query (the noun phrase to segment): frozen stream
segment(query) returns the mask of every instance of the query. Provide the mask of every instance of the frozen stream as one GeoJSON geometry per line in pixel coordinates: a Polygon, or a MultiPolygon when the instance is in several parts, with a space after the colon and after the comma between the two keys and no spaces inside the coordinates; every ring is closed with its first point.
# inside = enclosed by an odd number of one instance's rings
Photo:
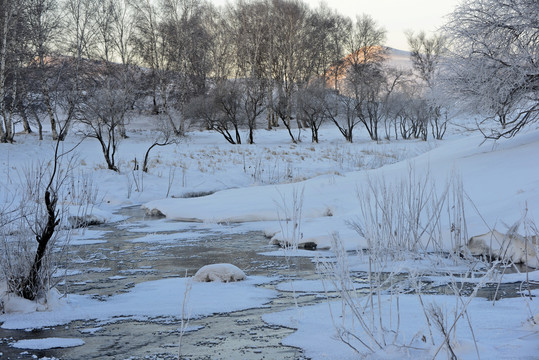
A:
{"type": "MultiPolygon", "coordinates": [[[[282,257],[264,256],[260,252],[276,250],[261,233],[247,233],[233,234],[234,226],[219,226],[218,231],[209,231],[196,224],[170,222],[163,219],[144,219],[142,209],[122,209],[122,214],[131,217],[127,221],[111,225],[91,227],[87,235],[91,235],[91,231],[105,231],[104,235],[95,239],[72,240],[69,252],[70,263],[66,270],[69,276],[59,277],[59,290],[79,294],[89,294],[104,301],[109,296],[129,291],[135,284],[170,277],[192,276],[202,265],[214,263],[233,263],[250,275],[276,276],[280,279],[262,286],[273,289],[277,283],[291,277],[312,278],[316,269],[308,258],[293,258],[287,263],[282,257]],[[138,243],[135,239],[150,236],[151,240],[138,243]],[[168,240],[159,241],[160,236],[168,240]]],[[[178,358],[179,321],[172,322],[168,319],[149,321],[119,321],[104,325],[93,321],[77,321],[65,326],[27,332],[0,329],[0,359],[22,359],[45,356],[66,359],[133,359],[146,358],[155,359],[178,358]],[[75,348],[26,351],[9,347],[8,343],[14,340],[45,338],[50,337],[81,338],[86,344],[75,348]]],[[[182,342],[182,355],[187,359],[245,358],[250,359],[302,359],[301,350],[280,345],[280,341],[293,330],[263,324],[261,314],[286,309],[295,303],[291,293],[282,292],[267,307],[217,315],[191,320],[188,328],[199,330],[185,333],[182,342]]],[[[305,295],[298,298],[299,304],[309,304],[322,300],[313,295],[305,295]]],[[[178,299],[178,308],[181,308],[182,299],[178,299]]]]}
{"type": "MultiPolygon", "coordinates": [[[[85,237],[74,238],[69,249],[69,262],[66,272],[68,276],[59,277],[59,290],[77,294],[91,294],[94,298],[107,301],[107,297],[129,291],[138,283],[172,277],[192,276],[201,266],[213,263],[233,263],[250,275],[260,275],[276,279],[262,286],[274,290],[279,283],[295,278],[308,279],[317,279],[315,267],[310,258],[300,257],[287,260],[282,257],[266,256],[259,253],[275,250],[260,233],[237,233],[234,226],[218,226],[208,229],[198,224],[173,222],[162,219],[144,219],[142,209],[130,208],[121,211],[130,218],[123,222],[109,225],[92,227],[85,237]],[[92,233],[98,235],[92,240],[92,233]]],[[[54,357],[62,359],[174,359],[178,357],[179,321],[158,318],[151,321],[115,320],[104,324],[93,321],[75,321],[65,326],[29,331],[0,330],[0,359],[28,359],[38,357],[54,357]],[[12,348],[8,344],[14,340],[45,338],[50,337],[80,338],[86,345],[73,348],[30,351],[12,348]]],[[[325,301],[324,297],[315,293],[296,293],[280,291],[278,297],[273,299],[266,307],[209,316],[191,320],[188,328],[193,330],[184,335],[182,342],[182,355],[187,359],[303,359],[301,350],[281,345],[282,339],[294,330],[285,328],[269,326],[260,319],[263,314],[283,310],[297,303],[301,306],[325,301]]],[[[357,282],[366,281],[366,275],[358,274],[357,282]]],[[[519,289],[513,283],[510,288],[519,289]]],[[[177,300],[180,309],[182,299],[177,300]]],[[[443,293],[443,288],[434,290],[443,293]]],[[[219,301],[217,293],[215,301],[219,301]]]]}

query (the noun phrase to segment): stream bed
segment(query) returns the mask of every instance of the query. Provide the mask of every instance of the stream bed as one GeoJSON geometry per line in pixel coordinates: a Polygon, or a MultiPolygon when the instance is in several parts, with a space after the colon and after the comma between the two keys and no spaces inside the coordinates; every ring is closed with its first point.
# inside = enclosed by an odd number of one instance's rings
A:
{"type": "MultiPolygon", "coordinates": [[[[144,212],[139,207],[122,209],[121,213],[128,219],[117,223],[90,227],[86,234],[73,237],[64,269],[56,277],[58,290],[66,293],[88,295],[106,302],[108,297],[128,292],[138,283],[173,277],[190,277],[203,265],[215,263],[233,263],[248,274],[267,277],[272,279],[261,286],[275,291],[280,283],[294,279],[319,279],[313,260],[308,257],[296,257],[266,256],[261,253],[276,250],[260,232],[240,232],[234,225],[208,226],[144,217],[144,212]]],[[[0,359],[124,359],[178,359],[181,321],[156,318],[151,320],[113,319],[104,323],[94,320],[74,321],[66,325],[29,331],[0,329],[0,359]],[[9,346],[16,340],[46,338],[52,337],[82,339],[85,345],[63,349],[30,350],[18,349],[9,346]]],[[[262,320],[263,314],[327,301],[325,297],[313,292],[282,291],[263,307],[191,319],[181,339],[181,359],[304,359],[301,349],[281,345],[281,340],[295,330],[266,324],[262,320]]],[[[366,281],[366,275],[357,274],[356,281],[366,281]]],[[[519,288],[514,284],[510,284],[506,290],[519,288]]],[[[178,309],[182,307],[182,299],[178,299],[178,309]]],[[[219,301],[217,293],[215,301],[219,301]]]]}
{"type": "MultiPolygon", "coordinates": [[[[144,212],[138,208],[125,208],[120,213],[130,218],[118,223],[90,227],[85,236],[71,240],[67,265],[58,275],[56,288],[61,292],[88,295],[106,301],[107,297],[127,292],[139,283],[171,277],[190,277],[203,265],[215,263],[233,263],[248,275],[259,275],[276,278],[262,286],[273,290],[280,281],[292,278],[311,278],[315,276],[315,266],[309,258],[302,257],[286,259],[276,256],[263,256],[260,252],[276,250],[260,232],[235,233],[233,225],[219,226],[217,230],[208,230],[199,224],[191,224],[144,217],[144,212]],[[92,239],[93,230],[99,235],[92,239]]],[[[148,321],[119,320],[104,324],[92,320],[71,322],[67,325],[28,331],[0,329],[0,359],[30,359],[43,357],[65,359],[177,359],[179,351],[180,321],[153,319],[148,321]],[[17,349],[8,345],[15,340],[46,338],[51,337],[82,339],[86,343],[82,346],[62,349],[30,350],[17,349]]],[[[302,359],[301,350],[281,345],[280,341],[294,330],[265,324],[261,319],[262,314],[286,309],[298,302],[302,305],[313,304],[322,300],[312,295],[296,296],[289,292],[280,292],[278,297],[264,307],[214,315],[190,320],[186,332],[182,335],[182,359],[227,359],[234,358],[257,359],[302,359]]],[[[182,299],[178,299],[178,309],[182,307],[182,299]]]]}

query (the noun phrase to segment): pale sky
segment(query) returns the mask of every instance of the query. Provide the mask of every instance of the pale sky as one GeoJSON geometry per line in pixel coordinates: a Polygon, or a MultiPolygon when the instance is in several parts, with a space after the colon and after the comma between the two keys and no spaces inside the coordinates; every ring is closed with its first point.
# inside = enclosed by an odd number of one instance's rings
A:
{"type": "MultiPolygon", "coordinates": [[[[408,50],[407,42],[403,31],[407,30],[432,32],[445,23],[444,16],[452,12],[461,0],[325,0],[326,4],[331,8],[338,10],[340,13],[353,18],[364,13],[371,15],[375,20],[387,30],[387,40],[385,45],[402,50],[408,50]]],[[[320,0],[303,0],[313,8],[317,7],[320,3],[320,0]]],[[[217,5],[226,4],[226,0],[210,0],[217,5]]]]}

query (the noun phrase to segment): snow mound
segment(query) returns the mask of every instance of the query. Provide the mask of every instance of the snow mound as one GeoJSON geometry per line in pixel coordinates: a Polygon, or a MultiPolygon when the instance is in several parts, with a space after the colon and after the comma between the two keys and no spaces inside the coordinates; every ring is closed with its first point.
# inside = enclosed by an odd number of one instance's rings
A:
{"type": "Polygon", "coordinates": [[[504,234],[494,230],[487,233],[470,238],[467,245],[472,255],[476,256],[483,255],[508,260],[515,263],[521,263],[534,268],[539,268],[539,260],[537,250],[539,243],[539,239],[535,236],[526,237],[518,234],[504,234]]]}
{"type": "Polygon", "coordinates": [[[12,344],[11,346],[16,348],[23,349],[40,350],[60,348],[65,348],[81,346],[85,344],[84,340],[73,338],[45,338],[41,339],[20,340],[12,344]]]}
{"type": "Polygon", "coordinates": [[[108,211],[103,210],[96,207],[91,207],[87,213],[82,213],[78,206],[71,205],[67,207],[67,219],[69,224],[71,228],[85,228],[94,225],[100,225],[109,222],[122,220],[124,217],[120,215],[115,215],[108,211]]]}
{"type": "Polygon", "coordinates": [[[195,275],[194,274],[193,280],[199,282],[232,282],[244,280],[246,277],[245,273],[240,269],[234,265],[230,264],[213,264],[209,265],[206,265],[199,269],[195,275]]]}
{"type": "Polygon", "coordinates": [[[4,283],[0,283],[0,313],[10,314],[17,313],[25,314],[28,313],[47,311],[56,307],[60,301],[62,296],[57,289],[53,288],[48,291],[46,295],[34,301],[28,300],[8,292],[7,285],[4,283]]]}

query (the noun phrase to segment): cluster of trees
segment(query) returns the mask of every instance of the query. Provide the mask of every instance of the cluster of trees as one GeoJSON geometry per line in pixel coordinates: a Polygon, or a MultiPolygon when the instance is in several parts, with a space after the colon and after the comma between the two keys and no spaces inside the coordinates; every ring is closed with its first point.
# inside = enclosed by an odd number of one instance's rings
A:
{"type": "Polygon", "coordinates": [[[161,115],[174,135],[182,135],[192,122],[218,132],[231,144],[254,143],[254,130],[264,117],[267,129],[281,125],[287,128],[293,143],[299,139],[291,129],[310,128],[313,142],[318,141],[318,130],[324,121],[333,122],[347,141],[353,142],[356,125],[362,126],[373,140],[393,137],[427,139],[428,134],[439,139],[443,137],[451,109],[446,100],[451,99],[481,112],[484,119],[494,119],[503,127],[484,134],[493,137],[509,136],[537,118],[538,61],[537,2],[530,0],[467,0],[456,9],[443,35],[408,34],[413,71],[391,67],[386,63],[385,32],[370,16],[362,15],[353,20],[321,5],[313,10],[301,0],[238,0],[219,9],[209,2],[189,0],[0,0],[0,142],[11,142],[14,138],[14,122],[22,122],[25,131],[30,133],[33,122],[42,138],[42,120],[48,120],[53,138],[64,138],[75,120],[83,124],[84,134],[99,140],[109,167],[115,171],[114,156],[118,139],[125,136],[125,125],[134,109],[161,115]],[[240,129],[249,129],[247,139],[242,139],[240,129]]]}
{"type": "Polygon", "coordinates": [[[466,110],[480,114],[477,126],[486,138],[512,137],[525,126],[535,122],[539,119],[539,19],[539,2],[534,0],[467,0],[455,9],[444,29],[450,45],[451,55],[447,65],[449,77],[446,82],[447,96],[466,110]]]}

